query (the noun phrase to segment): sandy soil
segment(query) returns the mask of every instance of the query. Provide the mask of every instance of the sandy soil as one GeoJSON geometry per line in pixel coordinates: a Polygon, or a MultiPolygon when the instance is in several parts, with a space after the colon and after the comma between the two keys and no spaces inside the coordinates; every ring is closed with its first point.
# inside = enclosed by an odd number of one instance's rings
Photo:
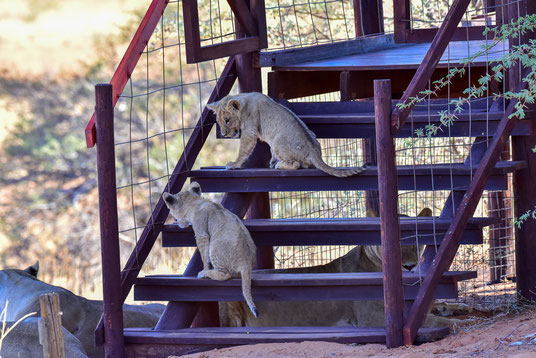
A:
{"type": "Polygon", "coordinates": [[[133,17],[133,10],[146,7],[150,4],[151,0],[42,0],[38,1],[24,0],[16,1],[0,0],[0,8],[2,15],[0,19],[0,72],[9,72],[10,74],[35,77],[45,75],[55,76],[62,72],[75,72],[84,61],[95,58],[93,45],[96,37],[119,32],[119,26],[133,17]]]}
{"type": "Polygon", "coordinates": [[[312,342],[269,344],[264,344],[240,346],[181,356],[191,358],[235,358],[240,357],[261,358],[304,357],[311,358],[382,357],[418,358],[439,357],[491,357],[495,358],[506,357],[523,358],[536,357],[536,311],[532,310],[519,315],[499,318],[492,322],[451,335],[439,341],[406,348],[406,347],[388,350],[383,345],[373,344],[356,346],[325,342],[312,342]]]}

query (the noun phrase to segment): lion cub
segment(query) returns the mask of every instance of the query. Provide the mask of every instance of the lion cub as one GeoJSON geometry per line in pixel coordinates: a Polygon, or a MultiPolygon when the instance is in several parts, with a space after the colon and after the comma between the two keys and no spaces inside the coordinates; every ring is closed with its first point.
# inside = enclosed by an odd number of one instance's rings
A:
{"type": "Polygon", "coordinates": [[[288,109],[274,101],[270,97],[257,92],[251,92],[222,98],[219,102],[207,104],[207,108],[215,113],[223,136],[234,138],[241,134],[239,153],[236,161],[227,163],[226,169],[236,169],[242,167],[253,150],[258,139],[266,142],[270,145],[272,153],[270,168],[284,169],[317,168],[328,174],[339,177],[345,177],[364,172],[365,166],[348,169],[338,169],[328,166],[322,159],[320,145],[314,133],[308,129],[301,119],[288,109]]]}
{"type": "Polygon", "coordinates": [[[242,281],[242,290],[245,300],[254,316],[258,318],[258,311],[253,301],[251,293],[251,275],[252,267],[255,261],[256,247],[248,231],[240,219],[221,205],[205,199],[201,198],[201,189],[198,183],[192,182],[186,190],[174,195],[167,192],[163,193],[163,198],[173,217],[177,220],[177,224],[182,228],[192,225],[195,235],[196,243],[202,258],[203,270],[198,274],[198,278],[209,278],[215,280],[227,280],[240,274],[242,281]],[[214,269],[210,270],[210,263],[214,269]]]}

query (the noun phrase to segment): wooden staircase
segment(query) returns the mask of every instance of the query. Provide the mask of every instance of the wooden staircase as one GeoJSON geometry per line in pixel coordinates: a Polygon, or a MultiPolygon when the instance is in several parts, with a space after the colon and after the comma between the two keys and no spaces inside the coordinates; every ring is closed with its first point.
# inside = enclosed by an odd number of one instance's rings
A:
{"type": "MultiPolygon", "coordinates": [[[[259,144],[243,170],[232,170],[216,167],[191,170],[187,163],[194,163],[215,121],[214,116],[205,108],[166,187],[167,191],[178,192],[188,178],[199,183],[203,192],[226,192],[222,205],[241,217],[251,213],[245,222],[262,256],[270,255],[270,246],[301,245],[381,245],[390,240],[393,245],[427,245],[420,273],[403,272],[400,280],[401,296],[399,303],[413,304],[406,314],[404,332],[405,344],[435,340],[449,333],[447,328],[421,328],[424,315],[434,298],[457,298],[457,282],[476,277],[476,272],[447,272],[459,244],[482,244],[482,229],[497,222],[496,218],[473,218],[474,208],[484,189],[507,190],[507,175],[526,168],[525,160],[497,162],[499,145],[510,136],[533,136],[533,122],[508,119],[515,103],[503,104],[486,99],[472,102],[470,111],[459,114],[456,125],[437,136],[464,137],[493,137],[488,149],[487,141],[476,141],[465,163],[398,166],[390,174],[396,183],[394,190],[452,190],[440,217],[402,217],[383,211],[380,218],[302,219],[270,219],[266,193],[273,191],[382,190],[378,180],[385,177],[385,170],[373,164],[364,173],[346,178],[335,178],[315,169],[289,171],[266,168],[270,152],[259,144]],[[385,234],[385,224],[392,224],[400,239],[385,234]]],[[[216,327],[201,327],[213,322],[217,312],[205,309],[213,302],[243,300],[239,280],[220,282],[194,278],[200,269],[200,258],[196,252],[183,275],[159,275],[136,277],[160,232],[165,247],[195,246],[192,230],[164,224],[169,211],[160,199],[123,271],[114,292],[111,282],[105,291],[105,320],[97,327],[96,342],[110,347],[108,352],[122,352],[123,345],[128,356],[163,357],[240,344],[316,340],[350,343],[386,343],[389,347],[401,345],[402,325],[397,326],[398,341],[393,339],[393,327],[216,327]],[[134,299],[170,302],[156,328],[118,330],[118,321],[113,325],[106,302],[122,303],[134,285],[134,299]]],[[[202,60],[232,54],[208,102],[216,101],[228,94],[237,79],[241,92],[261,90],[260,70],[251,63],[277,64],[268,75],[268,94],[296,113],[319,138],[358,138],[369,139],[377,137],[379,112],[374,110],[372,80],[391,77],[394,96],[404,99],[417,93],[423,85],[446,71],[440,60],[447,44],[467,5],[468,0],[456,0],[432,44],[396,46],[374,52],[328,60],[296,62],[298,56],[252,55],[252,49],[230,53],[222,50],[224,46],[195,49],[202,60]],[[287,100],[339,90],[344,101],[303,103],[287,100]]],[[[252,284],[253,300],[366,300],[383,299],[389,272],[306,274],[253,274],[252,284]]],[[[395,138],[410,138],[416,129],[423,128],[449,105],[445,100],[430,101],[426,107],[414,107],[411,114],[412,126],[404,125],[410,110],[397,110],[390,98],[383,103],[395,138]]],[[[262,24],[257,6],[250,15],[255,21],[247,21],[246,37],[235,41],[234,49],[239,48],[238,43],[263,43],[266,29],[260,27],[255,35],[254,23],[262,24]]],[[[86,131],[88,144],[104,145],[108,138],[96,131],[93,119],[86,131]]],[[[144,21],[155,26],[165,4],[160,0],[155,0],[144,21]]],[[[113,96],[121,92],[137,59],[126,62],[113,96]]],[[[135,38],[137,49],[153,30],[142,23],[135,38]]],[[[475,79],[486,66],[481,61],[474,66],[475,79]]],[[[112,270],[115,262],[103,268],[103,274],[112,270]]],[[[399,260],[389,266],[401,270],[399,260]]],[[[117,260],[106,258],[103,250],[103,262],[117,260]]],[[[397,198],[391,195],[395,206],[397,198]]]]}

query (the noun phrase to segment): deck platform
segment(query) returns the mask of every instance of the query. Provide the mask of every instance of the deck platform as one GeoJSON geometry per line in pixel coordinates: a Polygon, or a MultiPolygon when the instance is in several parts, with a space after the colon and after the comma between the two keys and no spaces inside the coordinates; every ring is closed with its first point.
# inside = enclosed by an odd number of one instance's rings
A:
{"type": "MultiPolygon", "coordinates": [[[[400,46],[352,55],[286,65],[274,66],[268,76],[268,93],[273,98],[283,98],[287,99],[305,97],[325,93],[340,91],[344,99],[366,98],[373,97],[373,89],[372,84],[375,79],[391,79],[393,98],[399,98],[405,90],[430,47],[430,42],[400,46]]],[[[486,55],[478,56],[471,65],[470,78],[468,74],[462,78],[454,78],[448,90],[439,91],[439,96],[443,97],[449,95],[454,98],[462,94],[463,89],[476,82],[479,77],[484,75],[490,66],[486,61],[500,59],[508,50],[508,42],[503,42],[498,45],[486,55]]],[[[452,41],[444,53],[438,66],[432,75],[431,82],[446,75],[449,69],[462,66],[462,60],[477,53],[486,42],[482,40],[452,41]]]]}

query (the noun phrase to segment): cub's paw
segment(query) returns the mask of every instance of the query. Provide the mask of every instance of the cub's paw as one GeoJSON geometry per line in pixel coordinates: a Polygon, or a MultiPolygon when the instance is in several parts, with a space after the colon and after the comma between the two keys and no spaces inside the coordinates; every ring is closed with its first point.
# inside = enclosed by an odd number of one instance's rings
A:
{"type": "Polygon", "coordinates": [[[208,278],[207,275],[208,270],[203,270],[198,273],[197,277],[202,279],[203,278],[208,278]]]}
{"type": "Polygon", "coordinates": [[[226,163],[226,169],[230,170],[235,169],[239,169],[243,166],[241,164],[237,162],[231,162],[233,161],[226,163]]]}

